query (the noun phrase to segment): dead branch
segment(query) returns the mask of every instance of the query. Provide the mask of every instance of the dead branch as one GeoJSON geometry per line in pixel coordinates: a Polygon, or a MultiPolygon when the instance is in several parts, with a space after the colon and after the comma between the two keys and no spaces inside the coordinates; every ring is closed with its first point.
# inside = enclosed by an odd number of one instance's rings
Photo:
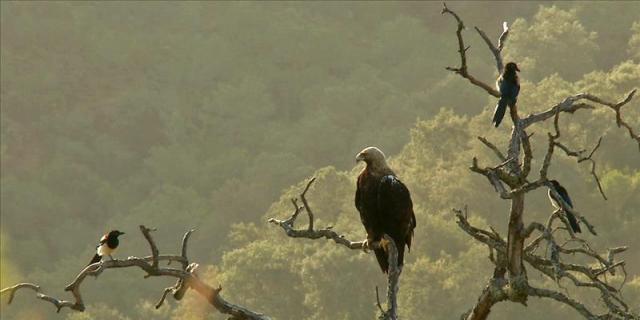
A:
{"type": "MultiPolygon", "coordinates": [[[[303,201],[304,206],[298,206],[298,199],[292,199],[291,202],[294,207],[294,211],[288,219],[282,220],[274,218],[269,218],[267,222],[275,224],[281,227],[289,237],[296,238],[318,239],[321,238],[331,239],[338,244],[342,245],[350,249],[367,249],[364,241],[351,241],[346,239],[344,235],[341,235],[334,231],[329,227],[321,229],[313,229],[313,223],[314,217],[313,215],[306,200],[303,201]],[[306,211],[308,213],[309,225],[306,229],[295,229],[294,225],[298,216],[302,211],[306,211]]],[[[301,199],[303,199],[310,187],[315,181],[315,177],[310,179],[300,196],[301,199]]]]}
{"type": "Polygon", "coordinates": [[[502,59],[501,52],[504,47],[504,45],[509,33],[509,29],[506,20],[503,24],[503,31],[498,41],[498,47],[494,46],[489,38],[484,31],[483,31],[476,26],[475,29],[479,34],[485,42],[493,54],[496,61],[497,72],[501,74],[504,68],[503,60],[502,59]]]}
{"type": "Polygon", "coordinates": [[[623,121],[619,110],[630,101],[631,101],[637,90],[636,88],[628,93],[624,99],[616,103],[604,101],[604,100],[590,93],[580,93],[569,97],[545,111],[538,113],[532,114],[523,119],[522,118],[523,127],[527,127],[534,123],[544,121],[553,116],[558,112],[563,112],[572,113],[581,109],[593,109],[596,108],[592,105],[584,103],[575,103],[581,100],[587,100],[605,106],[612,108],[616,113],[616,120],[619,126],[625,126],[628,130],[632,138],[640,143],[640,139],[629,126],[626,122],[623,121]]]}
{"type": "MultiPolygon", "coordinates": [[[[533,223],[523,230],[523,234],[528,237],[537,230],[542,234],[532,241],[525,250],[523,260],[547,277],[557,282],[566,277],[577,286],[598,289],[603,297],[603,303],[611,312],[604,315],[598,315],[590,310],[593,306],[586,305],[560,293],[552,290],[532,288],[527,283],[526,287],[527,295],[551,298],[563,302],[571,301],[569,305],[588,318],[593,319],[604,319],[613,314],[623,315],[612,319],[638,319],[638,315],[632,314],[628,307],[623,301],[619,288],[615,288],[604,279],[599,278],[602,274],[622,268],[625,264],[624,260],[616,260],[614,256],[625,251],[628,247],[618,247],[609,249],[605,255],[599,254],[589,247],[586,241],[577,239],[582,245],[576,248],[566,248],[565,244],[559,245],[553,235],[555,229],[551,223],[559,217],[555,211],[546,224],[533,223]],[[564,262],[562,257],[571,257],[580,255],[593,259],[595,263],[580,265],[564,262]],[[552,249],[548,257],[535,254],[535,247],[538,247],[542,240],[552,249]],[[590,281],[582,281],[574,274],[578,274],[590,281]]],[[[509,282],[494,271],[494,276],[480,296],[475,306],[463,315],[463,319],[486,319],[492,305],[505,300],[520,302],[517,295],[505,290],[509,282]]],[[[507,242],[493,231],[485,230],[471,225],[468,221],[468,214],[465,207],[464,211],[459,209],[453,209],[456,216],[459,227],[475,239],[485,244],[499,255],[505,255],[507,251],[507,242]]],[[[505,267],[507,261],[495,262],[497,269],[505,267]]]]}
{"type": "Polygon", "coordinates": [[[580,163],[586,161],[591,162],[591,170],[590,172],[594,178],[600,193],[605,201],[607,198],[602,187],[599,177],[595,171],[596,165],[596,161],[592,157],[601,144],[603,136],[601,136],[597,143],[587,157],[582,156],[586,150],[575,151],[571,151],[570,149],[559,142],[555,142],[555,145],[563,150],[567,156],[569,156],[577,158],[577,162],[580,163]]]}
{"type": "MultiPolygon", "coordinates": [[[[382,241],[367,244],[365,241],[352,241],[332,230],[332,226],[321,229],[313,229],[313,223],[314,217],[305,196],[311,185],[315,182],[316,178],[312,177],[308,182],[299,197],[304,206],[298,206],[298,199],[292,199],[291,202],[294,208],[292,214],[286,219],[282,220],[274,218],[268,219],[268,222],[280,226],[289,237],[296,238],[316,239],[323,238],[329,239],[340,245],[344,246],[350,249],[359,250],[377,249],[382,248],[382,241]],[[295,229],[294,225],[297,218],[303,210],[307,212],[309,221],[309,226],[305,229],[295,229]]],[[[398,264],[398,252],[395,243],[391,237],[385,234],[383,237],[386,241],[386,249],[388,253],[389,268],[388,275],[387,306],[387,310],[383,310],[380,306],[379,299],[376,286],[376,295],[381,312],[379,316],[380,320],[397,320],[397,295],[399,288],[399,279],[402,269],[398,264]]]]}
{"type": "Polygon", "coordinates": [[[500,194],[501,198],[506,199],[511,199],[512,195],[507,191],[502,182],[506,183],[509,186],[513,187],[517,182],[513,176],[503,170],[503,167],[507,166],[511,162],[513,162],[513,159],[508,159],[494,167],[485,167],[483,168],[478,165],[478,160],[474,157],[472,160],[472,165],[468,168],[474,172],[479,173],[487,177],[487,178],[494,188],[496,192],[500,194]]]}
{"type": "Polygon", "coordinates": [[[40,286],[30,283],[21,283],[2,289],[0,294],[9,294],[8,304],[12,302],[15,294],[19,289],[26,288],[34,290],[37,298],[52,303],[56,308],[58,312],[65,307],[78,311],[84,311],[85,307],[79,287],[87,276],[98,276],[107,269],[118,268],[138,267],[148,274],[144,277],[158,276],[166,276],[178,279],[176,285],[165,289],[156,307],[160,307],[169,293],[174,293],[175,300],[180,300],[188,288],[193,289],[197,292],[221,313],[231,315],[232,319],[243,320],[269,320],[270,318],[241,306],[230,303],[223,299],[220,294],[221,288],[214,288],[201,281],[197,274],[198,263],[189,263],[187,256],[187,242],[193,230],[186,232],[182,241],[182,255],[160,255],[159,251],[151,234],[152,230],[140,224],[139,228],[150,246],[152,255],[147,257],[129,257],[124,260],[114,260],[102,261],[89,265],[82,270],[69,285],[65,286],[65,291],[70,291],[74,297],[74,301],[59,299],[42,293],[40,286]],[[181,269],[159,267],[159,261],[163,260],[170,261],[178,261],[183,265],[181,269]],[[182,293],[176,296],[178,292],[182,293]]]}
{"type": "Polygon", "coordinates": [[[503,162],[507,159],[501,151],[492,143],[485,138],[480,136],[478,136],[477,139],[481,141],[484,145],[492,151],[493,151],[496,156],[503,162]]]}
{"type": "MultiPolygon", "coordinates": [[[[473,158],[470,170],[486,177],[500,197],[511,202],[507,240],[503,239],[494,229],[490,231],[471,226],[468,222],[466,213],[455,209],[458,226],[477,241],[489,246],[491,260],[495,265],[494,275],[480,295],[474,307],[462,315],[464,319],[471,320],[486,319],[493,305],[502,301],[508,301],[526,304],[528,295],[552,299],[568,305],[587,318],[592,319],[640,319],[638,315],[632,314],[622,298],[619,288],[615,287],[602,275],[620,270],[624,273],[625,260],[616,260],[615,255],[625,250],[616,248],[610,249],[606,257],[594,251],[585,240],[577,237],[570,228],[563,212],[574,213],[595,236],[595,230],[587,220],[561,198],[554,189],[549,189],[559,200],[561,208],[552,213],[545,225],[532,221],[526,228],[523,222],[525,194],[538,188],[550,186],[547,174],[552,162],[555,149],[559,148],[579,162],[591,161],[591,172],[603,197],[606,198],[595,169],[596,165],[593,155],[602,143],[602,137],[586,157],[586,150],[575,151],[560,142],[559,114],[570,113],[583,109],[592,109],[599,105],[611,108],[616,112],[616,122],[619,127],[625,127],[633,139],[640,142],[639,138],[621,116],[620,109],[632,99],[637,90],[633,90],[618,103],[608,102],[590,93],[581,93],[567,98],[545,111],[533,114],[521,119],[516,108],[509,109],[514,125],[505,155],[496,145],[481,137],[477,138],[496,155],[501,163],[494,166],[480,167],[477,158],[473,158]],[[560,281],[565,279],[570,281],[574,286],[598,290],[606,314],[598,315],[587,305],[573,299],[566,294],[548,289],[531,287],[528,282],[525,263],[561,286],[560,281]],[[554,133],[549,132],[547,148],[537,179],[532,182],[528,180],[533,158],[533,148],[526,130],[532,124],[544,121],[554,116],[553,125],[554,133]],[[583,264],[566,263],[567,257],[581,256],[593,263],[583,264]],[[569,233],[570,240],[563,243],[557,242],[556,233],[564,230],[569,233]],[[537,254],[536,249],[546,243],[546,251],[542,254],[537,254]],[[525,242],[535,233],[540,233],[525,246],[525,242]],[[553,226],[555,220],[562,221],[561,225],[553,226]],[[494,252],[502,259],[494,259],[494,252]],[[524,158],[520,162],[521,150],[524,158]],[[578,243],[578,247],[570,245],[578,243]]],[[[462,34],[464,23],[458,14],[448,8],[445,3],[441,14],[447,13],[455,18],[458,27],[456,33],[461,61],[460,68],[446,68],[467,78],[471,83],[484,89],[492,96],[499,97],[499,93],[469,75],[466,62],[467,57],[462,34]]],[[[499,73],[503,68],[501,55],[508,32],[508,28],[505,22],[496,48],[483,31],[476,27],[476,30],[494,55],[499,73]]]]}
{"type": "Polygon", "coordinates": [[[495,89],[491,86],[477,79],[468,73],[468,70],[466,58],[466,51],[471,47],[465,47],[464,42],[462,35],[462,30],[465,29],[463,21],[459,17],[456,13],[448,9],[448,7],[443,2],[443,8],[441,14],[447,13],[453,16],[456,20],[458,24],[458,27],[456,32],[458,40],[459,48],[458,53],[459,51],[461,62],[460,67],[447,67],[446,69],[450,71],[454,72],[467,79],[473,84],[485,90],[486,92],[495,97],[500,97],[500,93],[495,89]]]}

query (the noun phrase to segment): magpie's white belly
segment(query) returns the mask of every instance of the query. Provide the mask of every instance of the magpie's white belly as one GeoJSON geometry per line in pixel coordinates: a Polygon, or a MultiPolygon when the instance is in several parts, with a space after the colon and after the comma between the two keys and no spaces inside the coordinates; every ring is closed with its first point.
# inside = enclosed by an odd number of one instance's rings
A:
{"type": "Polygon", "coordinates": [[[109,247],[108,247],[107,243],[104,243],[97,248],[97,254],[101,256],[108,256],[112,254],[112,253],[116,250],[109,247]]]}

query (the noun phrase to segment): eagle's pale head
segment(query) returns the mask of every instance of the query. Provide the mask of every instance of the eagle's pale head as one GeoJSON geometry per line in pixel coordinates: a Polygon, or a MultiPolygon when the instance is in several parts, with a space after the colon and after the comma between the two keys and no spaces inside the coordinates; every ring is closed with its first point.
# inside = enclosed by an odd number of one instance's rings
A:
{"type": "Polygon", "coordinates": [[[379,148],[375,147],[368,147],[359,152],[356,156],[356,162],[362,161],[366,163],[368,168],[375,170],[388,169],[385,155],[379,148]]]}

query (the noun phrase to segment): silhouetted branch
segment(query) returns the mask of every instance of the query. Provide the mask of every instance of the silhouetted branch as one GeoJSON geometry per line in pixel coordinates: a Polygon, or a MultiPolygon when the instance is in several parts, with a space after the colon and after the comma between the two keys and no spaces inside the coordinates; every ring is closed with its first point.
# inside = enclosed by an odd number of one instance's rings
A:
{"type": "Polygon", "coordinates": [[[577,158],[577,162],[580,163],[584,161],[588,161],[591,162],[591,169],[590,173],[591,173],[603,198],[607,200],[606,196],[603,189],[599,178],[595,171],[596,166],[596,162],[592,158],[596,150],[600,147],[603,137],[601,136],[595,146],[587,157],[584,157],[583,154],[586,150],[575,151],[571,151],[569,148],[558,142],[555,142],[555,145],[560,148],[569,156],[577,158]]]}
{"type": "MultiPolygon", "coordinates": [[[[608,283],[606,279],[600,279],[601,275],[607,272],[614,274],[616,269],[623,270],[625,264],[624,260],[616,261],[614,256],[625,251],[628,247],[618,247],[609,249],[605,255],[598,254],[584,240],[577,238],[563,244],[558,244],[553,235],[556,229],[553,225],[553,221],[560,217],[557,210],[549,219],[546,225],[533,222],[521,232],[526,238],[536,231],[542,233],[528,245],[524,252],[523,260],[544,275],[557,282],[566,277],[577,286],[591,288],[598,290],[602,296],[604,305],[608,308],[609,314],[597,315],[590,310],[593,306],[583,304],[561,293],[551,290],[534,288],[526,284],[525,289],[527,295],[551,298],[562,302],[566,302],[580,313],[594,319],[638,319],[638,315],[632,313],[622,299],[619,288],[615,288],[608,283]],[[563,262],[562,256],[572,256],[581,255],[594,260],[600,267],[595,267],[593,262],[582,265],[563,262]],[[550,253],[548,257],[535,254],[536,249],[542,241],[546,241],[550,249],[550,253]],[[569,248],[565,247],[572,242],[581,243],[580,247],[569,248]],[[582,275],[579,278],[573,273],[582,275]],[[589,281],[579,280],[583,278],[589,281]]],[[[506,259],[492,259],[496,267],[493,277],[481,294],[475,306],[463,315],[463,319],[486,319],[493,304],[506,300],[520,302],[518,296],[505,288],[510,283],[504,276],[504,268],[506,264],[506,259]]],[[[469,223],[466,206],[464,210],[453,209],[457,219],[458,226],[475,239],[485,244],[499,255],[504,256],[507,252],[507,242],[493,230],[490,231],[475,227],[469,223]]]]}
{"type": "Polygon", "coordinates": [[[36,291],[36,298],[52,303],[56,308],[58,313],[64,306],[77,311],[84,311],[85,307],[79,287],[87,276],[97,276],[107,269],[116,268],[138,267],[148,274],[144,277],[157,276],[167,276],[179,279],[174,287],[166,288],[163,292],[162,296],[155,308],[160,307],[169,293],[173,292],[175,300],[180,300],[182,295],[176,297],[175,292],[184,292],[188,288],[194,289],[221,313],[232,315],[231,319],[244,320],[269,320],[270,318],[245,308],[228,302],[222,298],[220,294],[221,288],[214,289],[199,279],[196,272],[198,263],[188,263],[187,252],[187,242],[193,230],[188,231],[183,237],[182,246],[182,255],[160,255],[151,233],[153,230],[141,225],[140,229],[149,244],[152,255],[147,257],[129,257],[125,260],[114,260],[102,261],[86,266],[76,277],[73,282],[65,287],[65,291],[70,291],[74,297],[74,301],[59,299],[43,294],[39,286],[31,283],[21,283],[1,290],[0,294],[9,293],[8,303],[11,303],[16,291],[22,288],[28,288],[36,291]],[[183,268],[179,269],[159,267],[159,261],[163,260],[181,262],[183,268]]]}
{"type": "Polygon", "coordinates": [[[479,34],[485,42],[493,54],[496,61],[497,72],[501,74],[504,68],[503,60],[501,54],[502,49],[504,48],[504,44],[509,34],[509,29],[506,20],[503,24],[503,31],[498,41],[498,47],[494,46],[484,31],[483,31],[476,26],[475,29],[479,34]]]}
{"type": "Polygon", "coordinates": [[[474,157],[472,160],[472,165],[468,168],[472,171],[484,175],[489,181],[494,188],[497,193],[504,199],[508,199],[512,198],[512,194],[506,190],[505,186],[501,183],[503,182],[512,187],[516,182],[511,175],[504,171],[503,168],[513,161],[513,159],[508,159],[494,167],[487,167],[483,168],[478,165],[478,160],[474,157]]]}
{"type": "MultiPolygon", "coordinates": [[[[303,211],[310,212],[308,204],[304,200],[305,206],[298,207],[296,198],[291,200],[294,207],[294,212],[288,219],[282,220],[274,218],[268,219],[268,222],[278,225],[282,228],[289,237],[296,238],[318,239],[321,238],[332,239],[333,241],[350,249],[367,249],[364,241],[351,241],[346,239],[344,235],[340,235],[331,229],[333,227],[329,227],[322,229],[314,229],[311,227],[304,229],[295,229],[294,226],[295,221],[300,213],[303,211]]],[[[315,178],[311,178],[307,184],[300,198],[306,193],[315,180],[315,178]]],[[[314,217],[311,213],[309,216],[309,226],[313,226],[313,221],[314,217]]]]}
{"type": "Polygon", "coordinates": [[[562,293],[557,291],[540,288],[529,287],[527,293],[531,296],[535,296],[543,298],[549,298],[568,305],[576,310],[587,319],[599,319],[599,317],[594,314],[585,307],[585,305],[573,299],[562,293]]]}
{"type": "Polygon", "coordinates": [[[495,89],[491,86],[477,79],[468,73],[468,70],[466,58],[466,51],[471,47],[465,47],[464,42],[462,35],[462,31],[465,27],[463,22],[457,14],[449,9],[446,5],[446,3],[443,3],[443,8],[441,12],[443,14],[447,13],[451,15],[456,19],[458,26],[456,33],[458,39],[459,49],[458,51],[460,55],[461,62],[460,67],[446,67],[447,70],[454,72],[467,79],[473,84],[483,89],[492,96],[496,97],[500,97],[500,93],[495,89]]]}
{"type": "MultiPolygon", "coordinates": [[[[571,306],[584,316],[591,319],[638,319],[638,315],[631,314],[619,293],[619,288],[615,288],[598,276],[617,270],[624,272],[625,261],[614,261],[613,252],[619,253],[625,250],[610,249],[608,259],[592,250],[587,242],[575,236],[563,212],[570,212],[580,219],[592,234],[596,234],[594,227],[581,215],[563,200],[550,185],[547,174],[551,165],[555,148],[560,148],[569,156],[577,158],[578,163],[590,160],[592,174],[602,195],[606,199],[600,180],[595,171],[596,164],[592,157],[601,144],[602,137],[587,157],[584,151],[574,151],[560,142],[560,133],[559,117],[561,113],[572,113],[581,109],[593,109],[597,105],[605,106],[615,110],[617,127],[625,127],[632,138],[640,144],[640,138],[623,119],[620,111],[633,97],[637,90],[632,90],[618,103],[608,102],[590,93],[582,93],[570,96],[545,111],[533,114],[521,119],[516,108],[510,108],[510,114],[514,124],[508,144],[506,155],[496,145],[481,137],[477,138],[500,159],[501,163],[495,166],[480,167],[475,156],[469,170],[484,175],[502,199],[510,200],[511,206],[509,214],[508,235],[506,241],[493,230],[489,231],[474,227],[468,223],[466,211],[455,210],[458,226],[476,240],[487,245],[490,250],[490,259],[495,265],[494,275],[474,306],[462,316],[468,320],[486,319],[494,304],[506,300],[525,304],[528,296],[536,296],[553,299],[571,306]],[[594,314],[586,305],[574,300],[562,293],[546,289],[540,289],[529,286],[524,261],[531,266],[559,284],[561,279],[568,279],[577,287],[595,288],[600,291],[603,303],[608,313],[600,316],[594,314]],[[561,208],[551,215],[546,225],[532,221],[526,228],[523,222],[525,194],[541,187],[549,187],[550,192],[557,198],[561,208]],[[533,149],[526,130],[532,124],[544,121],[554,116],[553,125],[554,133],[549,132],[547,148],[537,179],[532,182],[528,179],[533,158],[533,149]],[[563,256],[579,255],[590,259],[601,266],[571,264],[563,261],[563,256]],[[553,234],[560,229],[566,230],[572,239],[566,243],[558,244],[553,234]],[[534,251],[545,241],[550,256],[537,256],[534,251]],[[525,242],[535,232],[541,233],[525,247],[525,242]],[[566,247],[568,243],[580,243],[582,247],[574,248],[566,247]],[[553,223],[556,219],[563,222],[563,227],[554,227],[553,223]],[[524,160],[520,163],[521,148],[524,160]],[[494,252],[502,259],[495,259],[494,252]]],[[[467,78],[471,83],[484,89],[492,96],[499,97],[500,93],[468,74],[467,52],[462,35],[464,23],[460,16],[443,4],[442,14],[449,14],[458,22],[456,34],[461,62],[460,67],[447,69],[467,78]]],[[[503,31],[496,47],[485,33],[476,26],[476,30],[494,55],[499,73],[504,68],[501,55],[509,30],[507,24],[503,22],[503,31]]]]}
{"type": "MultiPolygon", "coordinates": [[[[313,223],[314,215],[310,213],[311,210],[305,196],[311,185],[316,181],[315,177],[308,181],[303,191],[299,197],[304,205],[299,207],[297,199],[292,199],[291,202],[294,208],[292,213],[289,218],[282,220],[274,218],[269,218],[267,222],[280,226],[285,232],[287,236],[294,238],[300,238],[315,239],[324,238],[333,240],[337,244],[344,246],[350,249],[359,250],[378,249],[383,248],[387,251],[389,264],[388,277],[387,306],[387,310],[380,309],[381,313],[378,319],[385,320],[397,320],[397,293],[399,289],[399,278],[402,270],[398,265],[398,252],[394,241],[388,234],[383,235],[386,244],[384,248],[380,240],[373,243],[366,243],[366,241],[351,241],[334,231],[329,227],[322,229],[313,229],[313,223]],[[306,229],[295,229],[294,225],[297,218],[303,209],[308,213],[309,225],[306,229]]],[[[379,304],[379,299],[376,286],[376,296],[379,304]]]]}
{"type": "Polygon", "coordinates": [[[479,140],[486,146],[491,150],[492,150],[497,157],[502,161],[504,162],[507,159],[501,151],[492,143],[485,138],[480,136],[478,136],[477,139],[479,140]]]}
{"type": "Polygon", "coordinates": [[[575,103],[581,100],[586,100],[610,107],[616,112],[616,120],[619,126],[625,126],[629,131],[632,138],[640,143],[640,137],[634,134],[632,129],[622,119],[620,113],[620,109],[630,101],[636,93],[637,89],[634,89],[626,95],[624,99],[616,103],[608,102],[594,95],[587,93],[580,93],[566,98],[561,102],[543,112],[532,114],[523,119],[522,120],[522,124],[525,128],[534,123],[544,121],[553,116],[558,112],[565,112],[572,113],[581,109],[591,109],[596,108],[592,105],[584,103],[575,103]]]}

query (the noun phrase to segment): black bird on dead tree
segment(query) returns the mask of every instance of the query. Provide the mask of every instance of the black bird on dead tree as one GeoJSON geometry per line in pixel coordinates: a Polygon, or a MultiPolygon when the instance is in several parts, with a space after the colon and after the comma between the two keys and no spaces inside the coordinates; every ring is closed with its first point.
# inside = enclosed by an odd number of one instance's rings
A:
{"type": "Polygon", "coordinates": [[[88,265],[101,261],[102,257],[106,255],[110,257],[113,261],[113,257],[111,256],[118,246],[119,245],[119,241],[118,237],[126,233],[117,230],[113,230],[106,234],[101,238],[99,243],[96,248],[96,253],[88,265]]]}
{"type": "Polygon", "coordinates": [[[362,161],[367,164],[358,177],[355,198],[355,205],[359,212],[362,223],[367,233],[366,247],[375,242],[381,241],[381,248],[373,249],[382,272],[387,273],[389,269],[387,244],[383,237],[385,233],[392,238],[397,248],[398,254],[398,264],[400,268],[403,264],[405,245],[410,249],[416,222],[410,193],[406,186],[401,182],[387,164],[385,156],[381,150],[375,147],[368,147],[357,154],[356,161],[362,161]]]}
{"type": "Polygon", "coordinates": [[[500,92],[501,96],[495,108],[492,122],[496,128],[499,126],[505,114],[507,106],[511,108],[515,107],[520,89],[519,79],[517,73],[520,71],[515,62],[510,62],[506,64],[502,74],[498,78],[496,82],[496,87],[500,92]]]}
{"type": "MultiPolygon", "coordinates": [[[[581,233],[580,227],[576,218],[572,213],[567,210],[565,210],[561,204],[551,191],[549,189],[548,194],[549,198],[553,206],[558,209],[562,209],[565,213],[571,227],[574,233],[581,233]]],[[[570,208],[573,209],[573,205],[571,200],[566,189],[556,180],[550,180],[550,182],[556,191],[570,208]]]]}

